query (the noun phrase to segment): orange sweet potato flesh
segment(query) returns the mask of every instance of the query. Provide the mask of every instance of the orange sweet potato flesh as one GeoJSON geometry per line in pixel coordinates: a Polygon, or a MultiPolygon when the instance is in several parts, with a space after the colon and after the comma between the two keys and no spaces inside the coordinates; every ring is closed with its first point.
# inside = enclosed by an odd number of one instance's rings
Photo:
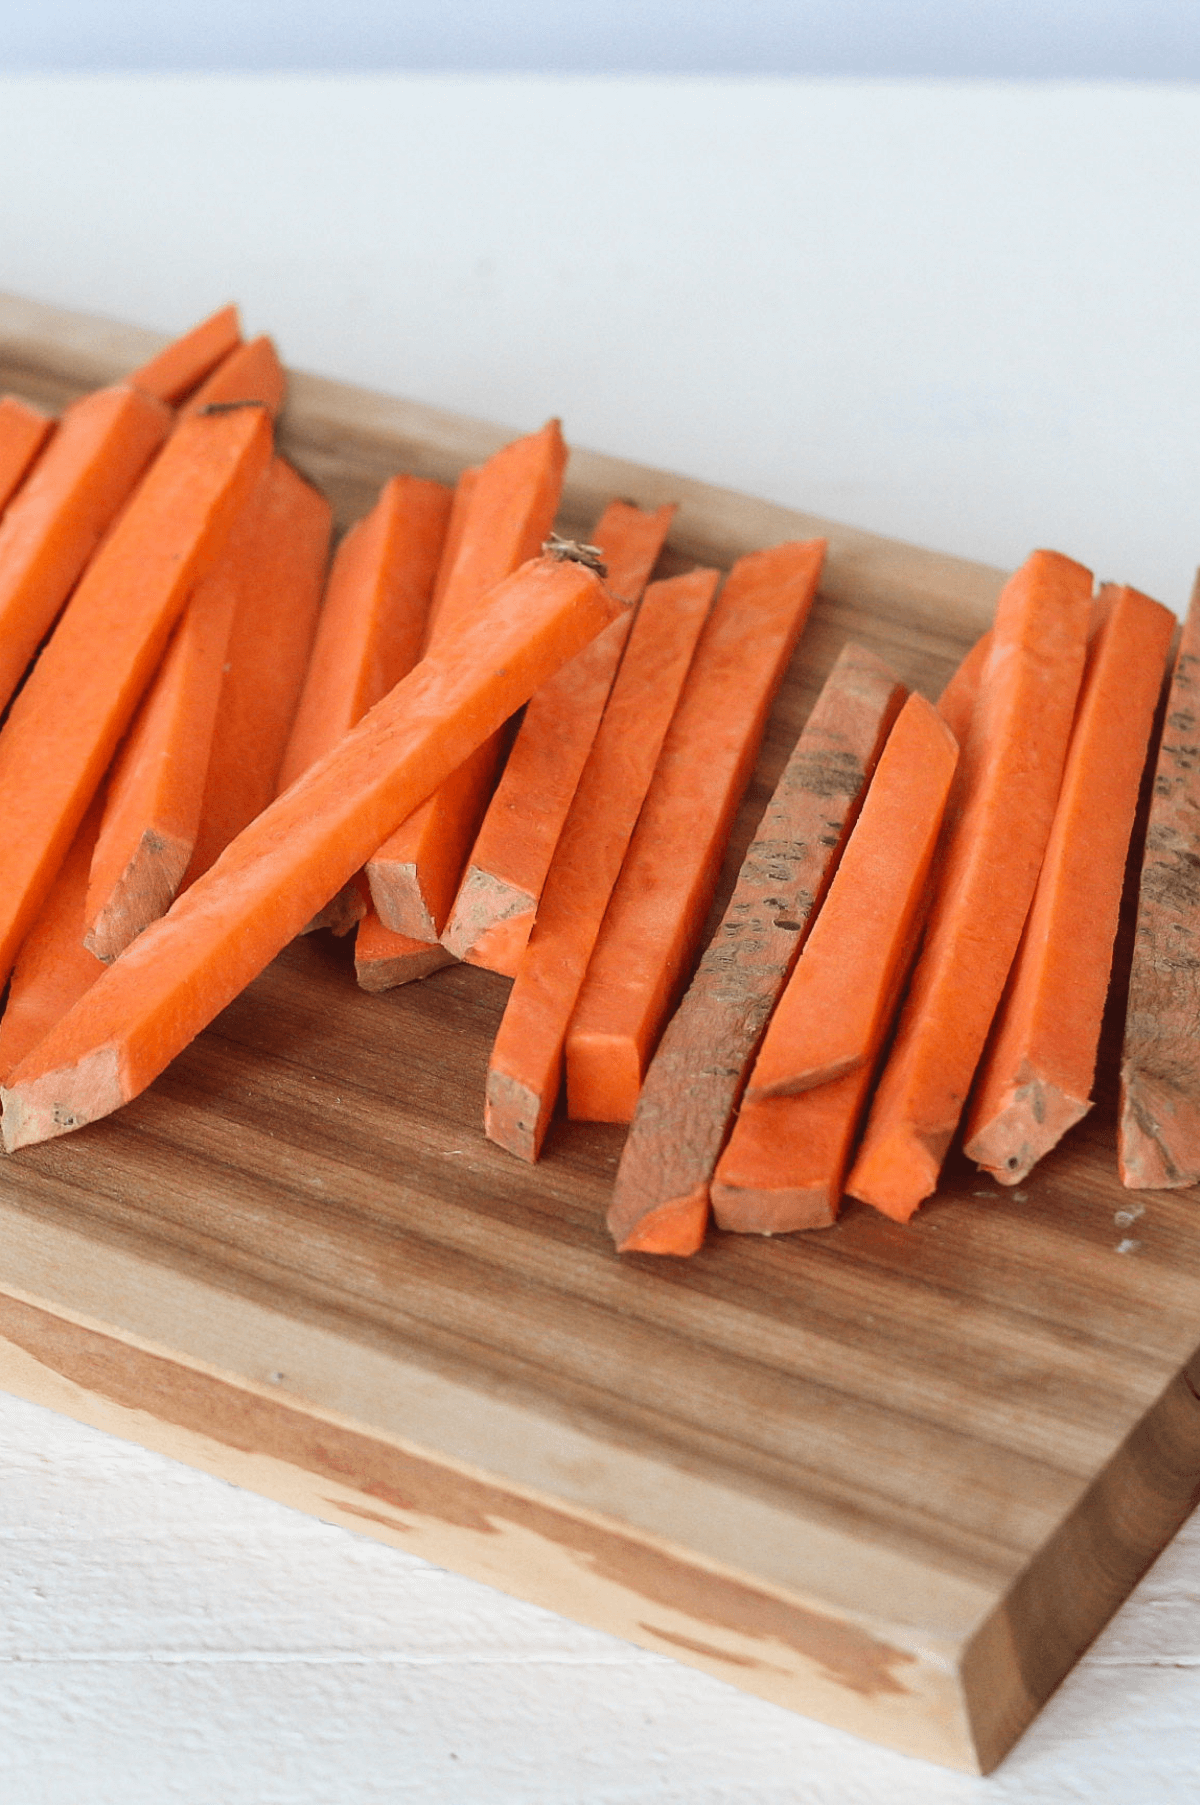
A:
{"type": "Polygon", "coordinates": [[[589,540],[598,549],[606,569],[606,581],[613,594],[623,601],[636,604],[641,598],[665,543],[677,509],[676,504],[665,504],[654,510],[644,510],[632,503],[618,499],[607,504],[589,540]]]}
{"type": "Polygon", "coordinates": [[[965,1151],[1001,1183],[1016,1184],[1091,1106],[1091,1089],[1111,966],[1128,850],[1148,743],[1176,622],[1173,613],[1136,591],[1107,584],[1101,592],[1102,618],[1093,636],[1055,817],[1030,914],[968,1114],[965,1151]]]}
{"type": "Polygon", "coordinates": [[[714,1174],[711,1191],[714,1220],[722,1230],[766,1235],[827,1228],[835,1222],[856,1131],[869,1095],[874,1068],[865,1064],[835,1080],[798,1095],[743,1102],[734,1131],[714,1174]]]}
{"type": "Polygon", "coordinates": [[[868,1065],[881,1043],[885,1012],[910,959],[949,785],[958,759],[958,744],[931,704],[916,694],[908,699],[891,733],[826,900],[768,1026],[746,1092],[750,1101],[799,1094],[868,1065]]]}
{"type": "Polygon", "coordinates": [[[0,520],[0,709],[10,700],[40,642],[53,623],[86,564],[173,425],[170,411],[161,403],[127,386],[95,391],[68,408],[46,450],[0,520]]]}
{"type": "Polygon", "coordinates": [[[169,907],[191,859],[199,821],[228,641],[237,594],[222,568],[223,560],[197,587],[180,620],[168,650],[117,757],[108,782],[104,816],[94,851],[85,907],[85,943],[90,953],[107,962],[116,957],[132,939],[169,907]]]}
{"type": "MultiPolygon", "coordinates": [[[[538,432],[505,447],[472,475],[460,524],[451,521],[458,540],[453,565],[435,594],[429,633],[431,647],[496,584],[539,551],[550,530],[561,490],[566,454],[558,421],[552,419],[538,432]]],[[[461,875],[489,796],[502,747],[498,739],[476,751],[469,770],[452,775],[445,798],[431,798],[380,847],[367,866],[373,904],[387,927],[419,939],[437,940],[445,926],[461,875]]]]}
{"type": "Polygon", "coordinates": [[[907,691],[889,667],[871,652],[851,644],[842,650],[778,781],[738,876],[729,904],[682,1002],[668,1024],[645,1078],[620,1162],[607,1218],[619,1250],[687,1254],[699,1247],[708,1221],[710,1179],[733,1120],[746,1074],[768,1016],[796,958],[855,819],[868,781],[907,691]]]}
{"type": "Polygon", "coordinates": [[[188,420],[175,432],[82,578],[0,732],[0,787],[5,795],[6,831],[0,846],[0,973],[5,979],[157,664],[191,590],[214,564],[270,453],[270,420],[258,407],[188,420]]]}
{"type": "MultiPolygon", "coordinates": [[[[547,870],[617,670],[630,622],[620,619],[532,698],[480,827],[441,939],[454,956],[513,977],[526,942],[547,870]]],[[[618,500],[608,505],[590,538],[605,564],[607,585],[623,602],[639,602],[676,510],[669,505],[650,513],[618,500]]]]}
{"type": "MultiPolygon", "coordinates": [[[[355,948],[356,975],[361,987],[375,993],[420,979],[454,961],[454,956],[440,944],[418,939],[385,926],[373,906],[368,885],[358,893],[363,905],[355,948]]],[[[476,466],[461,471],[453,493],[450,514],[428,614],[429,622],[439,611],[457,561],[479,472],[476,466]]]]}
{"type": "Polygon", "coordinates": [[[271,339],[265,335],[238,345],[225,357],[187,401],[181,411],[181,418],[214,407],[228,407],[253,401],[266,408],[273,418],[280,413],[286,394],[286,376],[271,339]]]}
{"type": "Polygon", "coordinates": [[[538,555],[552,525],[561,490],[567,455],[558,419],[551,419],[537,432],[507,444],[478,468],[465,473],[460,483],[462,502],[457,519],[452,515],[448,536],[453,556],[443,575],[440,571],[431,612],[428,644],[433,646],[444,632],[454,627],[464,615],[474,612],[483,596],[526,561],[538,555]]]}
{"type": "Polygon", "coordinates": [[[603,712],[632,623],[632,612],[618,618],[531,699],[502,775],[485,814],[441,940],[453,957],[514,977],[526,945],[545,878],[603,712]]]}
{"type": "Polygon", "coordinates": [[[393,822],[407,813],[611,618],[614,605],[593,573],[577,563],[550,559],[533,561],[501,586],[341,741],[246,829],[211,869],[125,952],[12,1075],[4,1096],[6,1145],[10,1148],[51,1137],[104,1115],[139,1093],[353,875],[393,822]]]}
{"type": "Polygon", "coordinates": [[[129,376],[128,383],[168,404],[178,405],[225,359],[241,344],[241,335],[237,307],[228,304],[173,341],[129,376]]]}
{"type": "Polygon", "coordinates": [[[916,945],[932,861],[958,755],[957,742],[932,705],[918,695],[910,697],[896,722],[819,915],[766,1032],[732,1136],[717,1166],[711,1191],[715,1220],[723,1229],[769,1233],[828,1226],[835,1219],[859,1114],[916,945]]]}
{"type": "Polygon", "coordinates": [[[451,506],[451,492],[444,484],[399,474],[385,484],[373,509],[343,536],[333,562],[304,687],[279,775],[281,791],[330,748],[411,669],[419,656],[451,506]]]}
{"type": "Polygon", "coordinates": [[[499,735],[476,750],[384,845],[367,867],[373,903],[394,932],[422,943],[439,943],[458,890],[463,858],[477,835],[501,753],[499,735]]]}
{"type": "Polygon", "coordinates": [[[970,649],[947,683],[938,700],[938,711],[961,747],[966,741],[979,695],[980,687],[991,649],[992,640],[990,631],[980,637],[970,649]]]}
{"type": "Polygon", "coordinates": [[[492,1051],[486,1085],[485,1130],[489,1137],[521,1158],[538,1159],[559,1092],[564,1038],[590,957],[717,583],[716,571],[700,570],[650,586],[634,623],[624,658],[555,849],[535,920],[492,1051]]]}
{"type": "Polygon", "coordinates": [[[319,610],[331,528],[330,504],[285,461],[276,457],[262,476],[252,503],[237,524],[221,577],[236,589],[236,602],[194,850],[182,888],[207,869],[232,840],[277,794],[279,772],[308,665],[319,610]]]}
{"type": "Polygon", "coordinates": [[[778,546],[738,560],[705,627],[579,998],[567,1040],[568,1111],[574,1119],[631,1121],[645,1070],[667,1017],[687,979],[714,890],[732,821],[754,765],[768,713],[812,604],[826,544],[818,540],[778,546]]]}
{"type": "Polygon", "coordinates": [[[0,513],[7,507],[54,428],[55,423],[51,417],[14,396],[0,396],[0,513]]]}
{"type": "MultiPolygon", "coordinates": [[[[440,483],[401,474],[388,480],[371,512],[344,534],[334,559],[304,685],[277,784],[281,791],[322,755],[413,667],[420,652],[451,509],[452,491],[440,483]]],[[[347,933],[363,916],[370,903],[365,878],[343,889],[308,926],[308,931],[327,927],[337,934],[347,933]]]]}
{"type": "Polygon", "coordinates": [[[386,928],[371,905],[367,891],[362,915],[358,921],[355,944],[355,972],[359,986],[370,993],[380,993],[423,978],[457,961],[443,944],[419,941],[386,928]]]}
{"type": "Polygon", "coordinates": [[[439,611],[456,564],[464,533],[471,510],[472,498],[481,467],[467,467],[459,474],[453,493],[449,518],[428,615],[426,634],[428,639],[428,625],[439,611]]]}
{"type": "Polygon", "coordinates": [[[104,805],[99,795],[89,808],[38,916],[21,947],[13,969],[3,1018],[0,1022],[0,1084],[101,975],[105,967],[83,944],[86,893],[91,859],[104,805]]]}
{"type": "Polygon", "coordinates": [[[925,937],[895,1041],[877,1089],[861,1148],[846,1184],[850,1194],[905,1222],[932,1191],[959,1120],[1024,926],[1052,823],[1085,657],[1091,611],[1091,573],[1056,552],[1036,552],[1006,585],[999,600],[988,659],[962,762],[925,937]]]}

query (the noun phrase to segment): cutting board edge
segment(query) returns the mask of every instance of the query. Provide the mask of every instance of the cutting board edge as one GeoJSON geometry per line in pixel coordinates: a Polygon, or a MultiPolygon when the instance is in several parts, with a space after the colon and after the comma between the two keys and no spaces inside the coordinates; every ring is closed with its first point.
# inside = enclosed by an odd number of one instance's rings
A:
{"type": "MultiPolygon", "coordinates": [[[[980,1753],[961,1661],[968,1645],[927,1636],[906,1645],[879,1626],[770,1586],[626,1525],[513,1487],[382,1435],[368,1435],[293,1400],[264,1399],[262,1393],[27,1302],[3,1288],[0,1292],[0,1385],[5,1391],[353,1532],[366,1534],[517,1597],[696,1668],[758,1697],[896,1751],[969,1773],[986,1772],[1005,1752],[993,1738],[985,1756],[980,1753]],[[454,1496],[448,1509],[437,1494],[448,1489],[454,1496]]],[[[1008,1671],[998,1678],[1008,1701],[1020,1693],[1020,1674],[1008,1671]]],[[[1038,1708],[1031,1700],[1026,1719],[1011,1730],[1010,1744],[1038,1708]]]]}
{"type": "MultiPolygon", "coordinates": [[[[90,1249],[86,1276],[71,1255],[79,1236],[1,1205],[7,1268],[0,1290],[0,1387],[335,1524],[389,1542],[501,1590],[692,1665],[744,1690],[892,1749],[969,1773],[992,1772],[1119,1606],[1200,1498],[1200,1349],[1174,1377],[1051,1535],[1007,1584],[945,1587],[946,1576],[891,1551],[836,1537],[797,1508],[786,1525],[795,1557],[816,1551],[810,1572],[799,1557],[789,1585],[736,1559],[736,1549],[665,1533],[638,1512],[622,1513],[587,1502],[545,1471],[547,1457],[592,1475],[607,1456],[617,1481],[647,1477],[583,1434],[565,1442],[560,1424],[513,1410],[479,1398],[496,1434],[491,1447],[428,1434],[428,1421],[452,1422],[460,1399],[418,1368],[365,1351],[372,1384],[363,1384],[362,1345],[308,1329],[306,1351],[293,1321],[183,1274],[151,1292],[138,1279],[139,1258],[105,1246],[90,1249]],[[457,1491],[456,1520],[411,1506],[414,1476],[457,1491]],[[404,1403],[424,1385],[427,1432],[387,1410],[385,1392],[404,1403]],[[653,1569],[650,1591],[627,1581],[630,1562],[653,1569]],[[859,1596],[822,1580],[856,1571],[859,1596]],[[282,1435],[294,1446],[290,1459],[270,1451],[282,1435]],[[464,1490],[473,1516],[489,1526],[461,1522],[464,1490]],[[687,1595],[698,1587],[707,1604],[689,1610],[687,1595]],[[400,1462],[399,1486],[377,1476],[400,1462]],[[14,1254],[30,1284],[13,1281],[14,1254]],[[308,1370],[277,1372],[271,1360],[301,1366],[308,1370]],[[931,1608],[940,1584],[943,1616],[931,1608]]],[[[764,1518],[699,1485],[686,1496],[692,1523],[706,1506],[733,1539],[752,1545],[764,1518]]],[[[650,1478],[677,1490],[659,1502],[678,1522],[678,1477],[662,1463],[650,1478]]]]}
{"type": "Polygon", "coordinates": [[[811,1507],[799,1492],[781,1507],[709,1471],[687,1471],[592,1424],[567,1423],[529,1398],[489,1389],[476,1378],[441,1370],[414,1350],[371,1345],[352,1333],[294,1315],[204,1277],[32,1215],[0,1198],[0,1298],[38,1310],[81,1332],[102,1335],[130,1351],[236,1387],[244,1393],[480,1477],[512,1492],[671,1546],[743,1579],[864,1622],[886,1623],[888,1636],[936,1642],[943,1651],[963,1647],[1005,1596],[1019,1566],[956,1573],[924,1550],[874,1541],[811,1507]]]}
{"type": "Polygon", "coordinates": [[[962,1680],[982,1773],[995,1767],[1109,1621],[1200,1500],[1200,1346],[1175,1375],[1014,1582],[1012,1588],[975,1634],[961,1656],[962,1680]]]}

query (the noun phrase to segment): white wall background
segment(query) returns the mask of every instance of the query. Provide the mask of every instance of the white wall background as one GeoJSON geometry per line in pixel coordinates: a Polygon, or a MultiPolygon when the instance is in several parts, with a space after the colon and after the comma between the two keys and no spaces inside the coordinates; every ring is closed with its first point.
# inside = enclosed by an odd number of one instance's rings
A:
{"type": "Polygon", "coordinates": [[[1195,0],[911,0],[339,0],[80,0],[6,1],[0,8],[0,69],[417,69],[782,73],[1194,80],[1200,77],[1200,9],[1195,0]]]}
{"type": "Polygon", "coordinates": [[[1182,609],[1200,556],[1200,87],[729,78],[249,75],[168,77],[16,77],[0,85],[0,288],[177,331],[228,297],[241,301],[250,330],[274,332],[289,363],[525,429],[558,412],[569,440],[1009,569],[1043,543],[1182,609]]]}

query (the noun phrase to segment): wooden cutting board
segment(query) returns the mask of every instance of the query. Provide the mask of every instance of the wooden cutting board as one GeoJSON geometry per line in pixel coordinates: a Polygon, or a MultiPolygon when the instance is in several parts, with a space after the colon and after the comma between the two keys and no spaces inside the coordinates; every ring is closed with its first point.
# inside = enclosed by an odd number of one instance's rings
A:
{"type": "MultiPolygon", "coordinates": [[[[715,1234],[691,1262],[615,1257],[603,1221],[622,1130],[559,1123],[536,1169],[489,1146],[480,1129],[483,1072],[506,981],[464,966],[376,998],[355,988],[349,948],[318,935],[292,946],[144,1096],[108,1120],[0,1163],[0,1386],[682,1660],[769,1699],[901,1750],[972,1771],[994,1766],[1200,1496],[1200,1195],[1124,1192],[1115,1175],[1111,1032],[1093,1114],[1017,1191],[1003,1191],[952,1159],[942,1192],[903,1228],[852,1202],[833,1230],[766,1241],[715,1234]]],[[[666,563],[719,562],[784,538],[827,532],[831,545],[821,598],[781,695],[729,861],[731,868],[820,683],[847,637],[874,647],[931,696],[989,617],[1001,574],[627,463],[576,453],[570,467],[562,530],[586,530],[610,495],[682,503],[666,563]]],[[[330,494],[345,526],[397,468],[449,479],[509,437],[499,429],[300,374],[281,431],[282,449],[330,494]]],[[[151,334],[0,297],[0,387],[52,405],[124,373],[157,346],[151,334]]]]}

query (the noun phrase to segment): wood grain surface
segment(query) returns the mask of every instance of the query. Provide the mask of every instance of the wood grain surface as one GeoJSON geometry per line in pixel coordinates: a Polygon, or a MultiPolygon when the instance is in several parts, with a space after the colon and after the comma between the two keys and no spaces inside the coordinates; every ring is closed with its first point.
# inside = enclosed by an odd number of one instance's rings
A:
{"type": "MultiPolygon", "coordinates": [[[[534,1170],[487,1145],[480,1130],[484,1068],[507,981],[460,966],[379,997],[356,989],[348,948],[319,936],[294,944],[140,1100],[83,1132],[10,1157],[0,1169],[0,1382],[12,1390],[607,1628],[862,1735],[957,1767],[992,1767],[1179,1524],[1200,1490],[1200,1205],[1192,1192],[1124,1192],[1114,1170],[1113,1035],[1107,1037],[1097,1109],[1018,1189],[1005,1193],[952,1158],[941,1193],[905,1228],[852,1204],[832,1230],[770,1241],[715,1235],[692,1262],[615,1257],[603,1221],[622,1130],[558,1122],[534,1170]]],[[[586,528],[609,497],[682,502],[665,570],[827,529],[831,548],[822,594],[780,699],[727,865],[727,879],[820,682],[847,637],[876,649],[931,695],[988,618],[1000,574],[586,453],[572,457],[562,529],[586,528]]],[[[446,478],[505,439],[501,430],[299,375],[282,425],[281,448],[329,492],[344,527],[397,468],[446,478]]],[[[0,387],[53,405],[132,367],[155,347],[150,335],[13,300],[0,302],[0,387]]]]}

